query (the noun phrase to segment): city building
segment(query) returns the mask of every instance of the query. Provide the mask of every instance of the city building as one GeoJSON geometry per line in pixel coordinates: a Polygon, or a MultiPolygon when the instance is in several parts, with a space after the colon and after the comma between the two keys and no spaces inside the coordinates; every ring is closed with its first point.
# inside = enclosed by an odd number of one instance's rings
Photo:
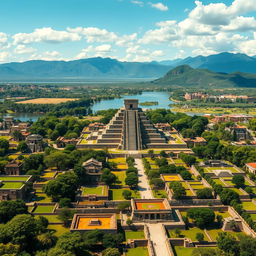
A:
{"type": "Polygon", "coordinates": [[[6,175],[21,175],[22,171],[22,162],[20,161],[16,161],[14,160],[5,165],[4,171],[6,175]]]}
{"type": "Polygon", "coordinates": [[[30,135],[26,138],[26,142],[28,146],[32,153],[37,152],[42,152],[43,150],[43,137],[40,135],[36,134],[32,134],[30,135]]]}

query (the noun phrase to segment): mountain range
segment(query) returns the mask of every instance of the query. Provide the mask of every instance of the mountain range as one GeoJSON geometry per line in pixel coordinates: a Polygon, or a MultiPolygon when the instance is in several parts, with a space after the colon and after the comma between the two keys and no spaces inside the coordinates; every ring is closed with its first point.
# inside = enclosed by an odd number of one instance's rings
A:
{"type": "Polygon", "coordinates": [[[140,78],[156,78],[162,76],[171,69],[169,66],[163,65],[156,63],[125,62],[123,62],[113,59],[96,57],[98,58],[93,58],[70,61],[53,61],[33,60],[20,63],[16,62],[3,64],[0,65],[0,79],[31,79],[40,78],[49,79],[53,78],[66,79],[77,79],[81,78],[96,79],[113,78],[111,79],[140,78]]]}
{"type": "Polygon", "coordinates": [[[170,60],[158,62],[160,64],[174,67],[182,65],[188,65],[193,68],[208,69],[215,72],[226,72],[224,73],[239,72],[256,73],[256,56],[251,57],[245,54],[239,54],[241,53],[236,54],[225,52],[213,55],[205,56],[190,57],[183,59],[177,59],[169,61],[170,60]]]}
{"type": "Polygon", "coordinates": [[[133,78],[152,80],[163,76],[170,70],[178,66],[184,65],[188,65],[193,68],[206,69],[216,72],[230,73],[235,72],[244,72],[256,74],[256,56],[252,57],[242,54],[236,54],[224,52],[216,55],[191,57],[183,59],[168,60],[159,62],[124,62],[109,58],[101,58],[101,57],[68,61],[52,61],[34,60],[23,62],[16,62],[0,64],[0,81],[8,80],[41,79],[55,79],[64,80],[68,79],[72,80],[79,79],[90,79],[94,80],[111,79],[135,79],[133,78]]]}
{"type": "Polygon", "coordinates": [[[185,87],[194,87],[211,88],[215,87],[219,88],[234,87],[245,87],[250,88],[248,87],[255,88],[256,86],[256,74],[237,72],[227,74],[227,73],[214,72],[207,69],[195,69],[187,65],[181,65],[171,70],[163,77],[156,80],[152,81],[152,83],[158,85],[163,85],[161,86],[167,85],[185,87]]]}

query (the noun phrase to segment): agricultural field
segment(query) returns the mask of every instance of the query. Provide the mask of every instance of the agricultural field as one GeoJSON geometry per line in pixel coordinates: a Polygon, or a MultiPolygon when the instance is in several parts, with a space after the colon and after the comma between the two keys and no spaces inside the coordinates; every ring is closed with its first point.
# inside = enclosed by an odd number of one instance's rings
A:
{"type": "Polygon", "coordinates": [[[71,101],[75,101],[79,99],[73,98],[35,98],[37,99],[33,99],[22,101],[15,102],[18,104],[56,104],[65,103],[71,101]]]}

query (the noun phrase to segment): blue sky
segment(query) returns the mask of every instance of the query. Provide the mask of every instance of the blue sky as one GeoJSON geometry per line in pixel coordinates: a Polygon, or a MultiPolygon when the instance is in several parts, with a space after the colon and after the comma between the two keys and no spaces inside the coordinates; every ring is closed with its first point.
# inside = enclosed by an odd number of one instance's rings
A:
{"type": "Polygon", "coordinates": [[[191,56],[215,54],[224,51],[245,53],[252,56],[256,54],[256,0],[204,0],[198,1],[186,0],[47,0],[6,0],[0,2],[0,62],[23,61],[34,59],[57,60],[71,60],[98,56],[115,58],[125,61],[142,61],[163,60],[191,56]]]}

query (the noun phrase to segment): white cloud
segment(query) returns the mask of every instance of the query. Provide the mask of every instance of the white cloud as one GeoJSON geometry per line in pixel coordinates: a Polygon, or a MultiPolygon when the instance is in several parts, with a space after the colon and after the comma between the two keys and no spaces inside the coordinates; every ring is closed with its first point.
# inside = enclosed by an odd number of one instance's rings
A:
{"type": "Polygon", "coordinates": [[[14,44],[27,44],[36,42],[40,42],[57,43],[71,41],[79,41],[81,38],[78,34],[70,32],[64,31],[58,31],[53,29],[49,27],[44,27],[46,28],[39,28],[34,30],[34,32],[30,33],[20,33],[16,34],[13,36],[14,42],[14,44]]]}
{"type": "Polygon", "coordinates": [[[133,0],[130,2],[141,7],[145,6],[143,5],[145,4],[141,1],[135,0],[133,0]]]}
{"type": "Polygon", "coordinates": [[[6,34],[2,32],[0,32],[0,44],[2,44],[6,43],[8,39],[7,34],[6,34]]]}
{"type": "Polygon", "coordinates": [[[24,45],[16,45],[18,46],[14,49],[14,53],[19,54],[30,54],[36,52],[36,49],[31,47],[27,47],[24,45]]]}
{"type": "Polygon", "coordinates": [[[147,44],[156,43],[162,43],[169,42],[173,40],[177,40],[178,39],[177,26],[176,21],[170,20],[169,21],[161,22],[157,23],[156,26],[160,28],[153,30],[151,30],[147,31],[144,35],[139,41],[139,43],[147,44]]]}
{"type": "Polygon", "coordinates": [[[251,56],[255,56],[256,54],[256,32],[254,32],[254,38],[250,40],[246,40],[246,41],[240,43],[239,46],[239,51],[251,56]]]}
{"type": "Polygon", "coordinates": [[[149,3],[151,6],[152,7],[161,11],[168,11],[168,6],[164,5],[165,4],[158,2],[160,3],[149,3]]]}
{"type": "Polygon", "coordinates": [[[5,51],[1,52],[0,53],[0,62],[6,62],[8,59],[10,55],[10,53],[5,51]]]}
{"type": "Polygon", "coordinates": [[[229,24],[227,26],[223,26],[222,29],[226,31],[242,31],[256,30],[256,19],[253,17],[246,17],[240,16],[231,20],[229,24]]]}
{"type": "Polygon", "coordinates": [[[105,29],[101,29],[96,27],[78,27],[76,28],[68,28],[67,30],[72,33],[78,34],[84,36],[89,43],[100,42],[102,43],[107,42],[111,42],[115,41],[118,37],[114,32],[109,32],[109,31],[105,29]]]}
{"type": "Polygon", "coordinates": [[[60,53],[57,51],[45,51],[45,52],[38,54],[37,53],[33,54],[30,56],[30,60],[43,60],[48,61],[59,60],[63,60],[63,58],[62,58],[60,53]]]}
{"type": "Polygon", "coordinates": [[[97,46],[96,47],[91,45],[83,49],[82,50],[76,57],[76,59],[79,59],[93,57],[110,57],[110,53],[112,52],[112,46],[108,44],[106,44],[97,46]]]}

